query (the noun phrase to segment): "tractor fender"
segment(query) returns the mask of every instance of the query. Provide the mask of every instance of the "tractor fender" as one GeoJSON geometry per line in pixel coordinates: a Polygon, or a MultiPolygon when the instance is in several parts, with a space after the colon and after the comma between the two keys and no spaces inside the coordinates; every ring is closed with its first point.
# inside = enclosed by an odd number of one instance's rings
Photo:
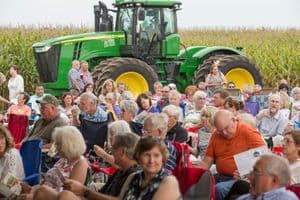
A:
{"type": "Polygon", "coordinates": [[[192,47],[188,47],[181,50],[178,56],[178,57],[186,59],[192,58],[194,54],[203,49],[208,48],[205,46],[190,46],[192,47]]]}
{"type": "Polygon", "coordinates": [[[205,59],[210,56],[219,54],[234,55],[244,55],[244,53],[243,52],[233,48],[230,48],[222,46],[215,46],[211,47],[208,47],[200,49],[198,49],[198,51],[194,53],[192,57],[198,59],[205,59]]]}

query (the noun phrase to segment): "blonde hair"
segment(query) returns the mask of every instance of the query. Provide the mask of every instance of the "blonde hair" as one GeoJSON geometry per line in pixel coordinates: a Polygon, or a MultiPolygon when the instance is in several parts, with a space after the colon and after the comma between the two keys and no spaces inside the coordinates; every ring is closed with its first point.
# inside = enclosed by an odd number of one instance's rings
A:
{"type": "Polygon", "coordinates": [[[205,116],[209,119],[209,123],[212,125],[214,124],[213,120],[215,115],[218,111],[219,109],[213,106],[207,106],[204,108],[203,109],[201,113],[201,116],[205,116]]]}
{"type": "Polygon", "coordinates": [[[291,103],[290,100],[289,96],[287,94],[283,92],[279,92],[280,98],[282,109],[289,109],[290,103],[291,103]]]}
{"type": "Polygon", "coordinates": [[[66,157],[70,159],[71,158],[75,158],[80,156],[85,153],[86,149],[86,146],[85,141],[81,133],[76,127],[72,126],[61,126],[63,127],[58,127],[54,129],[53,135],[52,137],[53,141],[57,148],[58,149],[63,152],[66,157]]]}
{"type": "Polygon", "coordinates": [[[116,90],[116,85],[114,81],[115,80],[109,79],[108,79],[104,81],[102,85],[102,88],[101,93],[104,95],[106,95],[108,92],[106,88],[106,86],[108,83],[112,83],[112,92],[115,92],[116,90]]]}

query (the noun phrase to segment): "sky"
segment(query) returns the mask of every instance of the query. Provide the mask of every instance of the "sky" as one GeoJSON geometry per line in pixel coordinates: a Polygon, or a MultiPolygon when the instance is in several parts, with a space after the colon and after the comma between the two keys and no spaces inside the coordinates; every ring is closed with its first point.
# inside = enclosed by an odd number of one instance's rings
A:
{"type": "MultiPolygon", "coordinates": [[[[242,28],[257,28],[261,27],[270,28],[300,28],[300,0],[204,0],[182,0],[182,9],[178,13],[178,22],[179,28],[242,28]]],[[[97,4],[98,0],[9,0],[0,0],[0,26],[17,26],[21,25],[32,26],[62,26],[67,25],[93,27],[94,20],[93,15],[93,5],[97,4]]],[[[101,0],[111,9],[113,0],[101,0]]]]}

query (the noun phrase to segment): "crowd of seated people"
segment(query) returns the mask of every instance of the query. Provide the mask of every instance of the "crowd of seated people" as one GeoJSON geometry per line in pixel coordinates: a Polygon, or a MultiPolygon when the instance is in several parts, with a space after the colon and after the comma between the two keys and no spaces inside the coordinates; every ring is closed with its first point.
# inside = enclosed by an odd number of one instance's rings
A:
{"type": "MultiPolygon", "coordinates": [[[[197,160],[193,167],[208,170],[215,174],[215,199],[228,199],[232,192],[241,182],[234,156],[253,148],[266,147],[272,154],[273,147],[278,145],[278,137],[281,137],[281,156],[289,165],[289,181],[278,186],[282,187],[290,184],[300,184],[299,139],[300,109],[300,87],[290,88],[286,82],[279,84],[277,89],[266,94],[258,84],[253,87],[246,85],[240,93],[231,93],[237,89],[234,82],[225,79],[214,65],[211,69],[216,71],[204,82],[188,86],[182,95],[177,89],[176,84],[163,85],[159,82],[154,83],[155,93],[147,91],[134,97],[126,88],[126,83],[116,83],[111,79],[106,80],[99,91],[95,89],[93,84],[85,68],[85,81],[81,79],[79,62],[73,62],[68,78],[71,92],[64,93],[60,101],[51,94],[45,94],[42,84],[36,86],[35,94],[30,97],[26,92],[19,93],[16,104],[10,104],[5,115],[0,116],[5,123],[1,124],[1,134],[0,170],[1,180],[8,169],[21,181],[24,177],[24,172],[16,170],[7,160],[10,155],[16,157],[14,165],[19,162],[18,166],[22,166],[22,161],[15,146],[21,146],[23,142],[36,139],[43,140],[42,172],[55,180],[51,182],[42,177],[40,185],[32,188],[24,185],[24,196],[35,199],[79,199],[83,197],[89,199],[112,199],[116,198],[129,199],[179,199],[181,195],[177,181],[171,174],[180,159],[181,151],[176,144],[189,144],[190,152],[197,160]],[[100,162],[105,162],[117,171],[101,189],[92,192],[87,180],[91,164],[85,157],[90,151],[94,151],[100,162]],[[24,116],[33,123],[25,123],[21,137],[15,133],[17,126],[9,121],[11,115],[24,116]],[[46,174],[57,173],[57,169],[62,169],[63,179],[59,176],[46,174]],[[56,148],[57,152],[53,157],[48,152],[56,148]],[[166,195],[164,190],[172,191],[166,195]]],[[[248,185],[255,184],[255,173],[253,172],[243,186],[251,195],[240,197],[250,199],[254,196],[269,195],[269,190],[261,190],[255,187],[255,195],[248,185]]],[[[277,159],[261,157],[269,162],[277,159]]],[[[81,62],[85,67],[87,62],[81,62]]]]}

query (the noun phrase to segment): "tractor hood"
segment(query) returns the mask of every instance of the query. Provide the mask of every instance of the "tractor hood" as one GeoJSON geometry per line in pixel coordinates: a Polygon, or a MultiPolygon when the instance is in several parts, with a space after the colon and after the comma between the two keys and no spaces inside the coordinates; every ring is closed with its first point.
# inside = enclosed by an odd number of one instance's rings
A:
{"type": "Polygon", "coordinates": [[[57,87],[64,84],[66,85],[68,84],[63,82],[66,81],[67,74],[73,60],[89,60],[93,58],[112,57],[119,56],[120,52],[119,47],[125,43],[125,33],[121,31],[119,32],[96,32],[72,35],[54,38],[36,43],[33,46],[34,54],[36,62],[36,67],[38,72],[40,76],[41,81],[45,83],[49,83],[56,82],[57,87]]]}
{"type": "Polygon", "coordinates": [[[65,36],[53,38],[48,40],[46,40],[33,44],[33,48],[37,51],[43,52],[43,50],[47,51],[48,50],[43,47],[50,47],[59,44],[88,41],[95,40],[104,40],[120,38],[125,38],[124,32],[120,32],[95,32],[87,33],[72,35],[65,36]]]}

